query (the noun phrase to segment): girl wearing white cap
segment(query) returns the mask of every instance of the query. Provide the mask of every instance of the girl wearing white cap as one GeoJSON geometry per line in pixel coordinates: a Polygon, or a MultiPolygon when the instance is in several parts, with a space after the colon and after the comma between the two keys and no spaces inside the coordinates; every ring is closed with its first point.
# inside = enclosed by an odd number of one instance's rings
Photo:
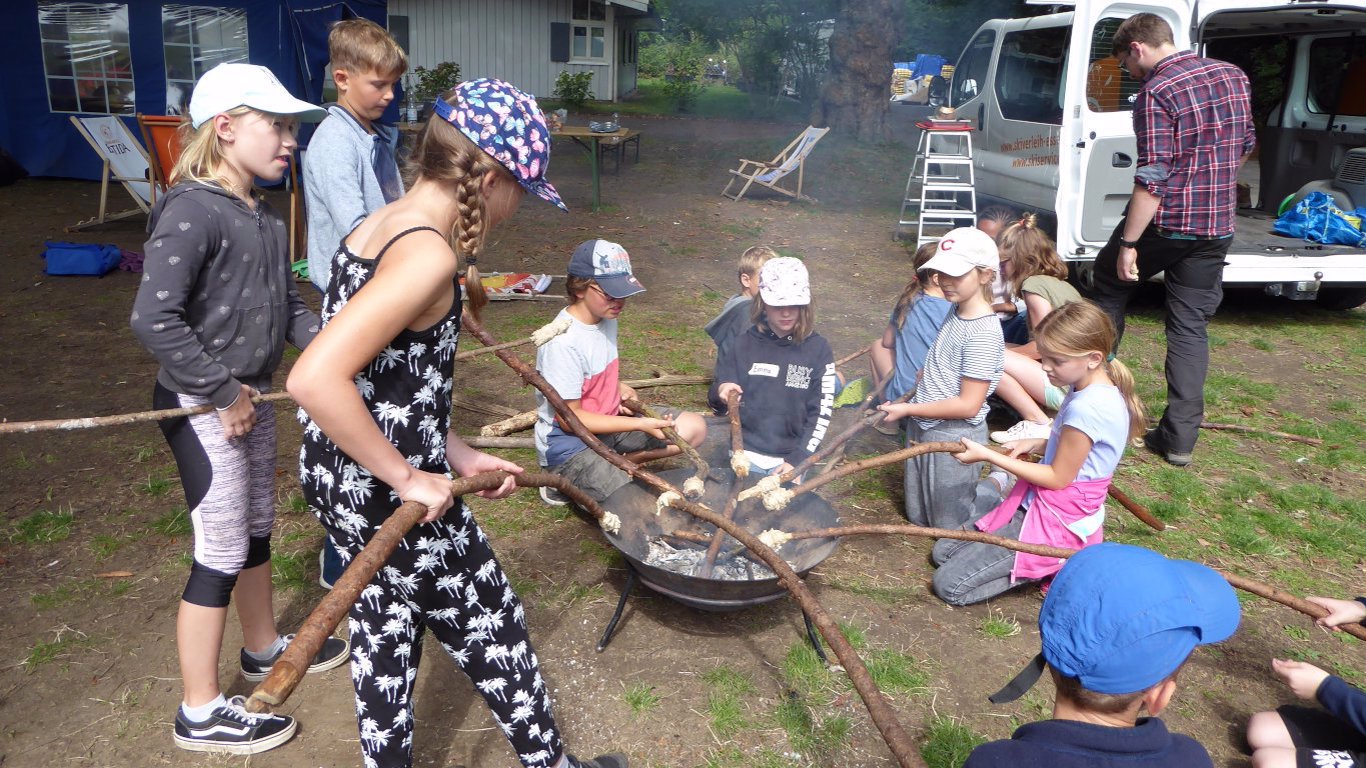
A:
{"type": "Polygon", "coordinates": [[[827,341],[815,332],[808,273],[803,263],[794,257],[779,257],[764,263],[759,274],[759,292],[752,304],[753,325],[724,349],[717,362],[712,406],[723,408],[731,391],[742,394],[741,423],[746,457],[750,460],[751,471],[763,475],[786,472],[817,451],[829,427],[837,385],[833,354],[827,341]]]}
{"type": "MultiPolygon", "coordinates": [[[[131,318],[133,332],[161,364],[152,400],[158,409],[214,404],[217,413],[163,420],[160,424],[176,458],[194,530],[193,559],[177,617],[177,642],[184,692],[174,720],[174,741],[181,749],[251,755],[285,743],[297,729],[292,717],[247,714],[240,696],[226,700],[219,687],[219,659],[230,597],[235,596],[243,637],[241,671],[248,680],[261,680],[289,641],[277,633],[272,609],[270,537],[274,520],[276,442],[274,405],[252,403],[252,396],[268,390],[287,341],[302,349],[318,334],[320,319],[303,304],[291,277],[285,222],[254,189],[254,178],[278,182],[288,169],[298,120],[319,120],[324,111],[292,97],[265,67],[226,63],[206,72],[194,89],[182,152],[170,176],[172,186],[152,212],[142,280],[131,318]]],[[[309,671],[329,669],[347,661],[348,643],[334,638],[326,643],[309,671]]]]}
{"type": "MultiPolygon", "coordinates": [[[[990,407],[985,402],[995,388],[1003,370],[1004,343],[1000,324],[992,311],[988,293],[1000,265],[996,243],[979,229],[965,227],[950,231],[939,241],[936,254],[923,266],[954,307],[945,321],[927,355],[911,402],[881,404],[889,421],[912,416],[907,428],[907,444],[936,441],[957,442],[964,437],[983,443],[987,439],[986,415],[990,407]]],[[[977,495],[980,464],[965,466],[946,453],[931,453],[907,460],[905,470],[905,512],[912,524],[955,529],[979,513],[977,495]]]]}

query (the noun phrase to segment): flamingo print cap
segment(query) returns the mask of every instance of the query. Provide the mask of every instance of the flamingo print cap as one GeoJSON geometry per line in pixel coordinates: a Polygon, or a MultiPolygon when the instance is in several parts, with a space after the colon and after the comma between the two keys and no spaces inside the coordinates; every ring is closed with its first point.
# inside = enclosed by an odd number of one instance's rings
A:
{"type": "Polygon", "coordinates": [[[546,178],[550,156],[550,137],[543,114],[534,97],[503,81],[489,78],[464,82],[455,88],[454,106],[438,96],[433,106],[434,113],[454,126],[472,142],[510,171],[523,188],[564,211],[568,211],[554,187],[546,178]]]}

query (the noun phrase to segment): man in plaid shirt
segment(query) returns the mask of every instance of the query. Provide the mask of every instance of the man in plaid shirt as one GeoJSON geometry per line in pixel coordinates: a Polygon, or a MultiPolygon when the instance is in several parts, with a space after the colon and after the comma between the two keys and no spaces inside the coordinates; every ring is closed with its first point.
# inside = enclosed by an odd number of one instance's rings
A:
{"type": "Polygon", "coordinates": [[[1171,27],[1159,16],[1143,12],[1121,23],[1113,39],[1113,52],[1129,75],[1145,83],[1135,100],[1133,118],[1139,155],[1134,190],[1124,217],[1094,263],[1094,286],[1088,296],[1110,315],[1122,337],[1126,304],[1139,283],[1165,271],[1168,405],[1159,425],[1143,437],[1147,448],[1177,466],[1190,464],[1204,410],[1203,392],[1209,357],[1207,325],[1222,299],[1222,269],[1235,227],[1237,170],[1255,145],[1247,76],[1235,66],[1175,49],[1171,27]]]}

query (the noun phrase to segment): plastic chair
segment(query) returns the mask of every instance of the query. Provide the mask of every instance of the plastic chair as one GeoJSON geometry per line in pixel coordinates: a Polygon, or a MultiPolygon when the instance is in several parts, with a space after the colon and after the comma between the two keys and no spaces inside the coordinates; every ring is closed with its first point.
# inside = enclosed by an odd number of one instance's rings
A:
{"type": "Polygon", "coordinates": [[[802,194],[805,159],[817,143],[830,129],[809,126],[770,162],[741,159],[739,168],[728,170],[732,177],[721,194],[739,201],[753,184],[758,184],[790,197],[812,200],[802,194]],[[778,184],[795,170],[797,174],[795,190],[784,188],[778,184]],[[745,182],[736,194],[730,194],[731,187],[741,179],[745,182]]]}

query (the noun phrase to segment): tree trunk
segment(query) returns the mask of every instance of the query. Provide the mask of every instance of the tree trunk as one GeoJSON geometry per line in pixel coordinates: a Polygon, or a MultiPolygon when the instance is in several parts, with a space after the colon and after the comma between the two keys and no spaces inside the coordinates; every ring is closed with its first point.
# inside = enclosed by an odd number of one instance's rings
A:
{"type": "Polygon", "coordinates": [[[837,132],[868,142],[879,142],[891,139],[893,134],[889,119],[891,67],[904,4],[903,0],[842,0],[833,33],[829,40],[830,58],[829,75],[822,91],[822,98],[813,111],[813,125],[833,127],[837,132]]]}

